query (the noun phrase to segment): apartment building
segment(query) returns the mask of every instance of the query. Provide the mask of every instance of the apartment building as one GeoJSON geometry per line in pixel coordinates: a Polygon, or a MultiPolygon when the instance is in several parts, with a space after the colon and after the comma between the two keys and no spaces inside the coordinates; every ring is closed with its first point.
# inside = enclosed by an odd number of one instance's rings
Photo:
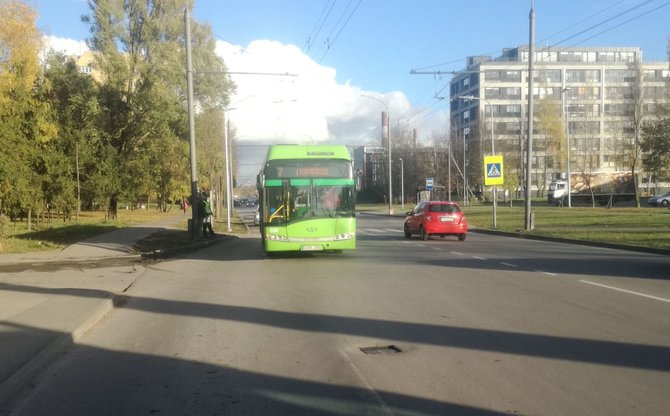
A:
{"type": "Polygon", "coordinates": [[[92,78],[98,83],[102,82],[102,75],[100,71],[96,68],[95,61],[96,57],[94,52],[86,50],[81,55],[73,57],[72,58],[79,72],[88,75],[92,78]]]}
{"type": "MultiPolygon", "coordinates": [[[[670,71],[668,62],[643,62],[642,49],[634,47],[553,47],[535,49],[533,90],[534,98],[534,120],[532,181],[534,190],[541,189],[552,173],[563,171],[568,152],[573,170],[610,171],[630,169],[628,150],[634,136],[636,117],[635,107],[637,101],[643,117],[653,117],[654,106],[667,99],[670,71]],[[548,146],[547,135],[538,124],[538,107],[540,102],[553,102],[564,125],[567,119],[566,137],[570,144],[560,153],[548,146]]],[[[467,67],[454,76],[450,84],[450,110],[452,130],[466,145],[468,162],[477,166],[483,155],[490,154],[491,123],[496,153],[514,160],[525,160],[524,154],[527,124],[528,82],[528,46],[504,49],[499,57],[479,56],[467,57],[467,67]]]]}

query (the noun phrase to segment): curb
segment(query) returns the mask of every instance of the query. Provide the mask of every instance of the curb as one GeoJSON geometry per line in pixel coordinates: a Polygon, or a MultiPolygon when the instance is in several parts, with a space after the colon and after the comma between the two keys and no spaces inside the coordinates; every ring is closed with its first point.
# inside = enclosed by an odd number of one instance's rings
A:
{"type": "Polygon", "coordinates": [[[5,380],[0,385],[0,414],[8,414],[11,410],[12,404],[17,403],[25,395],[29,393],[28,389],[34,386],[35,378],[44,372],[55,360],[58,356],[63,354],[67,351],[89,330],[115,308],[117,295],[111,294],[99,302],[99,303],[83,321],[67,333],[63,333],[57,336],[47,345],[5,380]]]}
{"type": "Polygon", "coordinates": [[[171,257],[179,254],[193,251],[210,246],[216,245],[224,241],[228,241],[239,237],[225,234],[220,234],[220,237],[210,240],[205,240],[179,247],[175,247],[166,249],[160,249],[147,252],[141,252],[140,255],[141,259],[162,259],[171,257]]]}
{"type": "Polygon", "coordinates": [[[555,242],[581,245],[595,247],[615,249],[653,254],[670,255],[670,250],[657,248],[634,246],[620,244],[601,242],[580,240],[538,235],[526,234],[518,232],[512,232],[478,228],[472,228],[467,231],[472,232],[492,235],[496,235],[533,240],[555,242]]]}

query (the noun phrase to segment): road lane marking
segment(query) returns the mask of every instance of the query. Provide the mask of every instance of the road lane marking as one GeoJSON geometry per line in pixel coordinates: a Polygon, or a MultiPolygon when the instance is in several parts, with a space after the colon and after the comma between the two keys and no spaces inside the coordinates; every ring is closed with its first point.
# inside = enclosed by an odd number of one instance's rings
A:
{"type": "Polygon", "coordinates": [[[506,266],[510,267],[517,268],[518,266],[514,264],[504,262],[500,262],[500,264],[506,266]]]}
{"type": "Polygon", "coordinates": [[[435,250],[436,251],[441,251],[443,250],[439,247],[432,246],[431,249],[435,250]]]}
{"type": "Polygon", "coordinates": [[[459,252],[454,251],[451,251],[451,254],[462,256],[464,254],[459,252]]]}
{"type": "Polygon", "coordinates": [[[589,281],[583,280],[579,280],[579,282],[596,286],[613,290],[625,293],[639,296],[668,303],[670,303],[670,299],[659,297],[638,292],[628,290],[612,286],[597,283],[589,281]]]}
{"type": "Polygon", "coordinates": [[[549,272],[542,271],[540,270],[536,270],[536,272],[551,276],[558,276],[558,274],[549,272]]]}
{"type": "Polygon", "coordinates": [[[471,256],[475,259],[482,260],[487,260],[487,259],[482,257],[476,256],[471,256]]]}

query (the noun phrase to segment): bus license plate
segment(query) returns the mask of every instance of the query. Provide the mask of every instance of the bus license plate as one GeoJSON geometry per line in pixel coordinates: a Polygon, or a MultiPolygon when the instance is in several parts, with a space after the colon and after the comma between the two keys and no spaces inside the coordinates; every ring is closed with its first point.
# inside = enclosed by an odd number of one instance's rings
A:
{"type": "Polygon", "coordinates": [[[302,251],[321,251],[323,250],[323,246],[321,245],[303,245],[301,248],[302,251]]]}

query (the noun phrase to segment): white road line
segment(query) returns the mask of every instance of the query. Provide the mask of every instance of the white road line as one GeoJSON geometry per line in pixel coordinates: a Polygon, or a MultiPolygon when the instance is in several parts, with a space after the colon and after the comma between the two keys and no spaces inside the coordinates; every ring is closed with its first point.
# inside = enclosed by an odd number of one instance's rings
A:
{"type": "Polygon", "coordinates": [[[584,280],[579,280],[579,282],[617,291],[647,298],[664,302],[670,303],[670,299],[659,297],[638,292],[628,290],[615,287],[584,280]]]}
{"type": "Polygon", "coordinates": [[[405,232],[401,229],[390,229],[386,228],[388,229],[384,229],[384,231],[395,233],[403,233],[405,232]]]}
{"type": "Polygon", "coordinates": [[[558,274],[549,272],[542,271],[540,270],[536,270],[536,272],[551,276],[558,276],[558,274]]]}
{"type": "Polygon", "coordinates": [[[462,256],[463,254],[463,253],[452,251],[451,250],[451,254],[462,256]]]}
{"type": "Polygon", "coordinates": [[[433,246],[431,246],[431,250],[432,249],[436,251],[441,251],[443,250],[439,247],[433,246]]]}
{"type": "Polygon", "coordinates": [[[500,264],[506,266],[510,267],[517,268],[518,266],[514,264],[504,262],[500,262],[500,264]]]}
{"type": "Polygon", "coordinates": [[[487,260],[487,259],[482,257],[476,256],[471,256],[475,259],[482,260],[487,260]]]}

